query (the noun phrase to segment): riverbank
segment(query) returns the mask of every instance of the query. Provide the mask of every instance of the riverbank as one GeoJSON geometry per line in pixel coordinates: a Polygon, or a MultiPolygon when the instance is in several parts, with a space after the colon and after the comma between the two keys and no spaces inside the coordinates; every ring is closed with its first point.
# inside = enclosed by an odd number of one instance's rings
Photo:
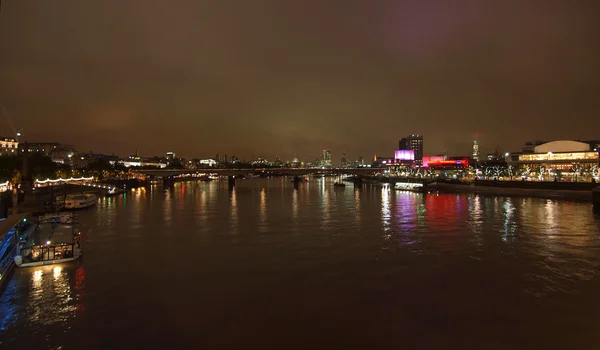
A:
{"type": "Polygon", "coordinates": [[[499,196],[509,196],[530,197],[554,199],[561,199],[592,202],[592,189],[578,190],[561,190],[530,188],[521,188],[498,186],[484,186],[473,184],[458,184],[434,183],[426,186],[428,191],[470,193],[499,196]]]}

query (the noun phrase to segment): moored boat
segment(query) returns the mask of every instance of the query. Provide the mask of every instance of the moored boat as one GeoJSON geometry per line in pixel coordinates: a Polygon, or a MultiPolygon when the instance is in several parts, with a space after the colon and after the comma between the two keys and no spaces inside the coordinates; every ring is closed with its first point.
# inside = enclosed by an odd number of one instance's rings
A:
{"type": "Polygon", "coordinates": [[[425,192],[425,188],[422,183],[412,183],[399,182],[395,183],[395,189],[398,190],[404,191],[419,192],[425,192]]]}
{"type": "Polygon", "coordinates": [[[76,217],[72,216],[73,217],[69,220],[70,224],[62,224],[54,222],[43,222],[38,225],[35,231],[30,235],[26,241],[19,242],[17,248],[17,253],[13,260],[18,267],[31,267],[63,263],[73,261],[78,259],[82,256],[81,233],[78,229],[78,222],[76,217]]]}
{"type": "Polygon", "coordinates": [[[97,195],[90,193],[83,193],[85,194],[70,195],[66,197],[64,209],[82,209],[90,207],[97,203],[97,195]]]}
{"type": "Polygon", "coordinates": [[[49,213],[41,216],[40,215],[38,219],[40,223],[45,223],[68,224],[73,224],[74,217],[72,213],[66,212],[62,212],[64,213],[49,213]]]}

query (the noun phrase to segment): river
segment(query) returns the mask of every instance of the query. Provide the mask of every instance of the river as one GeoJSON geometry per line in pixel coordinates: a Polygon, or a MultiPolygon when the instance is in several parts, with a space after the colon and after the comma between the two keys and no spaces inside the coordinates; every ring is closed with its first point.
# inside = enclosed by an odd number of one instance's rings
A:
{"type": "Polygon", "coordinates": [[[600,348],[600,218],[593,216],[590,204],[556,200],[464,194],[422,194],[401,192],[382,186],[334,188],[332,178],[312,179],[295,190],[289,178],[239,180],[234,190],[229,190],[226,181],[177,183],[171,190],[160,187],[135,189],[119,197],[99,199],[98,207],[79,213],[83,235],[84,257],[78,262],[40,268],[17,269],[0,298],[0,348],[97,349],[143,348],[262,349],[354,348],[487,349],[587,349],[600,348]]]}

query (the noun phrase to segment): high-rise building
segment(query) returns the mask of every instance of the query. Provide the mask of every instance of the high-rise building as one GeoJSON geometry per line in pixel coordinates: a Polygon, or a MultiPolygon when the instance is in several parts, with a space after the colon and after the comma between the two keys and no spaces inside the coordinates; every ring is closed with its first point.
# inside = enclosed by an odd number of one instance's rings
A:
{"type": "Polygon", "coordinates": [[[403,138],[399,142],[399,146],[398,150],[410,150],[414,151],[414,158],[415,162],[421,164],[423,157],[423,135],[418,135],[413,134],[403,138]]]}
{"type": "Polygon", "coordinates": [[[359,166],[363,166],[365,165],[364,161],[364,157],[363,156],[359,156],[358,159],[358,164],[359,166]]]}
{"type": "Polygon", "coordinates": [[[175,154],[174,152],[167,152],[166,155],[166,159],[169,160],[174,160],[176,155],[175,154]]]}
{"type": "Polygon", "coordinates": [[[472,158],[473,160],[478,161],[479,159],[479,148],[478,141],[475,140],[473,143],[472,158]]]}
{"type": "Polygon", "coordinates": [[[330,167],[332,166],[332,162],[331,151],[326,149],[325,148],[322,152],[322,166],[326,167],[330,167]]]}
{"type": "Polygon", "coordinates": [[[347,161],[346,151],[342,153],[341,162],[341,166],[342,168],[346,168],[348,164],[347,161]]]}

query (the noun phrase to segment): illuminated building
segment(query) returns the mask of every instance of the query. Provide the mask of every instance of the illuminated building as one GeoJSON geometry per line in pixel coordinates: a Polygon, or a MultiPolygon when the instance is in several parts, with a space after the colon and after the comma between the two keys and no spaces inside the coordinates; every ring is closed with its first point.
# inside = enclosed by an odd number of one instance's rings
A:
{"type": "Polygon", "coordinates": [[[413,134],[401,139],[399,142],[398,150],[412,150],[414,153],[414,161],[421,165],[423,157],[423,135],[415,135],[413,134]]]}
{"type": "Polygon", "coordinates": [[[479,148],[478,141],[473,141],[472,159],[476,161],[480,160],[479,159],[479,148]]]}
{"type": "Polygon", "coordinates": [[[341,166],[342,168],[346,168],[348,165],[347,159],[346,152],[344,152],[342,153],[341,162],[341,166]]]}
{"type": "Polygon", "coordinates": [[[332,160],[331,151],[326,149],[325,148],[322,152],[322,156],[321,163],[322,161],[322,166],[327,167],[332,167],[332,160]]]}
{"type": "Polygon", "coordinates": [[[422,166],[424,167],[428,167],[430,162],[435,162],[440,161],[447,160],[447,157],[445,156],[425,156],[424,158],[423,156],[423,161],[422,166]]]}
{"type": "Polygon", "coordinates": [[[599,157],[598,150],[594,151],[587,142],[560,140],[536,145],[531,153],[522,153],[508,154],[506,155],[508,165],[513,167],[515,173],[525,178],[536,178],[540,180],[553,180],[551,179],[571,181],[588,180],[597,175],[599,162],[599,157]]]}
{"type": "Polygon", "coordinates": [[[16,155],[18,150],[18,146],[19,144],[17,140],[13,138],[3,137],[1,138],[0,139],[0,155],[4,156],[9,155],[16,155]]]}
{"type": "Polygon", "coordinates": [[[446,159],[439,160],[435,159],[436,160],[429,159],[426,165],[432,169],[441,170],[463,170],[469,167],[469,158],[463,157],[464,158],[446,159]]]}
{"type": "Polygon", "coordinates": [[[395,150],[395,155],[394,159],[399,163],[404,162],[411,162],[415,160],[415,154],[414,150],[405,150],[401,149],[396,151],[395,150]]]}

